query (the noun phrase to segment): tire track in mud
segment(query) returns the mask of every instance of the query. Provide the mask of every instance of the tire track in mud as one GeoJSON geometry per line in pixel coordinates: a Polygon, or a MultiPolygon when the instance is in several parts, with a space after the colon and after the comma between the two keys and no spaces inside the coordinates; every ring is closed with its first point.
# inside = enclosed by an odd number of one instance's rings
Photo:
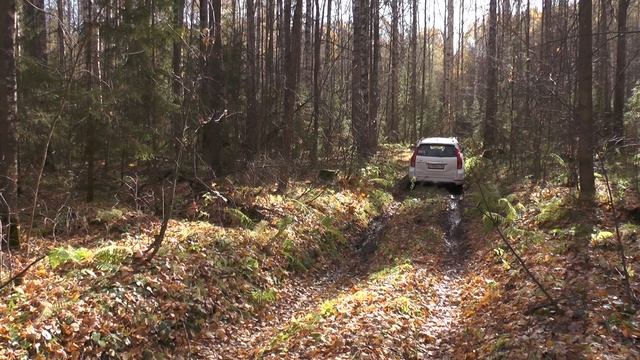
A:
{"type": "Polygon", "coordinates": [[[434,337],[434,341],[426,346],[428,358],[435,359],[452,359],[455,345],[449,341],[458,329],[458,325],[461,315],[461,292],[464,276],[467,254],[467,246],[462,219],[463,211],[463,194],[450,194],[448,199],[446,219],[445,256],[441,262],[442,273],[440,281],[433,285],[436,296],[430,307],[430,316],[425,322],[424,326],[429,328],[434,337]]]}

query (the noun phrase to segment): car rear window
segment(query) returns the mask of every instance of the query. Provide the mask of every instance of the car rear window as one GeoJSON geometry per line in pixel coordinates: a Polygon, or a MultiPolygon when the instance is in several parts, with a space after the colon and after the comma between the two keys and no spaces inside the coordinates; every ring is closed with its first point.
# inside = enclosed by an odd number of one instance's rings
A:
{"type": "Polygon", "coordinates": [[[433,144],[420,144],[418,148],[417,154],[418,156],[439,157],[455,157],[455,145],[433,144]]]}

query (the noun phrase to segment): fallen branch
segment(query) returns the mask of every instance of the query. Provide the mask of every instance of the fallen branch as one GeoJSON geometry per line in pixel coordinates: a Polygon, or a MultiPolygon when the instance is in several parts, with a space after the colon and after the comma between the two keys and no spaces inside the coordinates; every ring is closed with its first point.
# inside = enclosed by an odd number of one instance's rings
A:
{"type": "MultiPolygon", "coordinates": [[[[530,278],[544,294],[549,303],[544,306],[549,305],[559,311],[561,310],[558,305],[557,301],[550,295],[542,284],[530,270],[524,261],[517,252],[512,246],[500,228],[498,219],[489,213],[485,211],[478,205],[477,207],[482,214],[491,220],[497,232],[504,243],[509,250],[516,258],[522,267],[530,278]]],[[[487,206],[487,203],[484,192],[481,186],[478,185],[482,199],[483,203],[487,206]]]]}
{"type": "Polygon", "coordinates": [[[35,259],[18,273],[0,285],[0,290],[12,283],[18,279],[24,276],[29,269],[34,265],[45,258],[47,256],[45,255],[41,255],[35,259]]]}
{"type": "MultiPolygon", "coordinates": [[[[181,142],[180,148],[176,159],[171,198],[169,204],[167,212],[163,214],[163,219],[159,233],[155,235],[154,240],[144,252],[145,256],[138,262],[139,265],[143,265],[151,261],[159,250],[165,237],[169,222],[173,214],[174,202],[176,194],[177,183],[179,174],[181,160],[184,147],[181,142]]],[[[163,203],[163,209],[165,208],[163,203]]]]}

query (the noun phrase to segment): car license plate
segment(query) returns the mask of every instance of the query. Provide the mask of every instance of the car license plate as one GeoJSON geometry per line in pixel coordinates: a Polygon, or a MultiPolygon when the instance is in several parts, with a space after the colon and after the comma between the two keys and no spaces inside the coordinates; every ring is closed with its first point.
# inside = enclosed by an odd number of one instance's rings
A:
{"type": "Polygon", "coordinates": [[[429,163],[427,167],[429,168],[427,169],[444,169],[445,164],[433,164],[429,163]]]}

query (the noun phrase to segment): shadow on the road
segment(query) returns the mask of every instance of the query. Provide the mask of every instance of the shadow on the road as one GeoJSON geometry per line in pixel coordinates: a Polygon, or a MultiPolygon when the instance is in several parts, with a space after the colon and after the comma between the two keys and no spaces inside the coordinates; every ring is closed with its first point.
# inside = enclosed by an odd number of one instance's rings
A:
{"type": "Polygon", "coordinates": [[[438,184],[427,182],[419,182],[412,185],[408,175],[406,175],[397,181],[394,187],[393,194],[395,200],[399,201],[403,200],[414,191],[418,191],[422,188],[444,189],[451,195],[463,195],[464,191],[463,186],[458,186],[451,184],[438,184]]]}

